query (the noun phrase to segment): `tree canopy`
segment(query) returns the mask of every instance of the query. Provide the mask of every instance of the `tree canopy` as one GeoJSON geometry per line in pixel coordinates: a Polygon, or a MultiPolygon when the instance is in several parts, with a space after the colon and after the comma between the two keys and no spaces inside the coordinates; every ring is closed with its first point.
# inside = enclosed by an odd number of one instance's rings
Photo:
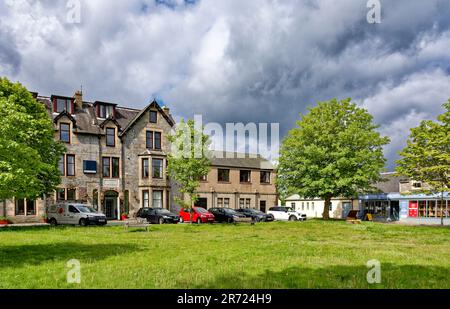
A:
{"type": "Polygon", "coordinates": [[[400,174],[407,176],[414,180],[421,181],[427,184],[425,191],[429,191],[432,193],[441,193],[441,198],[445,191],[449,191],[450,185],[450,100],[443,105],[445,112],[437,117],[437,122],[429,120],[422,121],[418,127],[412,128],[406,147],[399,153],[401,157],[397,162],[397,166],[396,171],[400,174]]]}
{"type": "Polygon", "coordinates": [[[168,137],[171,144],[171,152],[168,157],[168,169],[169,173],[179,186],[179,190],[183,197],[177,198],[177,202],[181,203],[183,207],[189,208],[193,206],[198,198],[196,191],[199,185],[200,179],[208,174],[211,163],[208,148],[210,144],[209,137],[202,132],[203,128],[196,128],[193,119],[186,122],[182,119],[178,125],[174,134],[168,137]],[[186,193],[189,197],[190,202],[188,205],[183,198],[186,193]]]}
{"type": "Polygon", "coordinates": [[[63,145],[55,141],[53,124],[43,104],[36,101],[27,89],[19,83],[12,83],[6,78],[0,78],[0,199],[6,199],[14,197],[21,198],[34,198],[53,191],[60,182],[60,174],[58,168],[58,162],[65,149],[63,145]]]}
{"type": "Polygon", "coordinates": [[[380,173],[384,168],[386,160],[383,153],[383,146],[389,143],[389,137],[384,137],[376,130],[378,126],[373,123],[373,117],[364,109],[359,107],[348,99],[340,100],[333,99],[325,102],[319,102],[316,107],[309,108],[309,113],[302,115],[295,128],[291,130],[283,142],[281,148],[278,169],[277,186],[281,195],[297,194],[305,198],[321,198],[325,200],[323,218],[329,219],[329,206],[332,197],[351,197],[363,191],[372,189],[372,183],[380,180],[380,173]]]}

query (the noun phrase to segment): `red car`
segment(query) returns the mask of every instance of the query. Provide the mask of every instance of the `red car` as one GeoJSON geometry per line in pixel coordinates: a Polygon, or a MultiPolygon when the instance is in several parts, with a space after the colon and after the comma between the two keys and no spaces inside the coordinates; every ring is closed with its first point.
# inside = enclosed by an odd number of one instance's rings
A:
{"type": "Polygon", "coordinates": [[[191,211],[193,212],[192,214],[192,218],[193,222],[200,223],[213,223],[215,219],[214,215],[205,209],[201,207],[194,206],[192,209],[187,209],[181,208],[179,215],[180,217],[180,222],[190,222],[191,211]]]}

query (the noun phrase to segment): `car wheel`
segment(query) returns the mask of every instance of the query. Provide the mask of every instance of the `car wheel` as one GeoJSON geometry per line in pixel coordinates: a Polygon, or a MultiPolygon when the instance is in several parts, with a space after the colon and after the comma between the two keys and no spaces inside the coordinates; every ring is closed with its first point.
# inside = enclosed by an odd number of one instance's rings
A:
{"type": "Polygon", "coordinates": [[[81,218],[79,222],[80,226],[87,226],[87,220],[83,218],[81,218]]]}
{"type": "Polygon", "coordinates": [[[232,218],[228,218],[227,221],[229,223],[233,223],[234,220],[232,218]]]}
{"type": "Polygon", "coordinates": [[[51,218],[53,219],[50,219],[49,223],[53,226],[57,226],[58,224],[56,219],[55,218],[51,218]]]}
{"type": "Polygon", "coordinates": [[[184,223],[184,222],[183,218],[180,218],[180,223],[184,223]]]}
{"type": "Polygon", "coordinates": [[[158,223],[160,224],[164,224],[164,219],[163,218],[159,218],[158,223]]]}
{"type": "Polygon", "coordinates": [[[298,219],[293,215],[292,214],[289,218],[289,221],[295,221],[298,219]]]}
{"type": "Polygon", "coordinates": [[[202,222],[200,218],[198,218],[196,223],[199,224],[203,223],[202,222]]]}

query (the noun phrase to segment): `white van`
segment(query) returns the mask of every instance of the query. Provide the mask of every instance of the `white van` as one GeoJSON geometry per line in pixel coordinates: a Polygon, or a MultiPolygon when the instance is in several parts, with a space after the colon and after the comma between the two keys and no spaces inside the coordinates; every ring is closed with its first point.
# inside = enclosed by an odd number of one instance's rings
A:
{"type": "Polygon", "coordinates": [[[64,224],[77,225],[86,226],[91,224],[98,225],[106,225],[107,221],[105,215],[97,212],[94,208],[88,205],[76,203],[65,203],[63,204],[58,204],[52,205],[47,207],[47,214],[48,222],[53,225],[64,224]]]}

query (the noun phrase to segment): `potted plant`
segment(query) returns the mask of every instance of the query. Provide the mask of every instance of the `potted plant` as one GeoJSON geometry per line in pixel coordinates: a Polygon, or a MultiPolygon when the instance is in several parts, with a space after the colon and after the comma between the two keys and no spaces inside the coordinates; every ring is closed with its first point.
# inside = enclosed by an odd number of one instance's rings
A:
{"type": "Polygon", "coordinates": [[[47,220],[48,218],[46,214],[42,214],[41,219],[41,223],[47,223],[47,220]]]}
{"type": "Polygon", "coordinates": [[[128,218],[128,214],[126,213],[122,213],[121,216],[121,220],[124,221],[128,218]]]}
{"type": "Polygon", "coordinates": [[[7,225],[9,222],[10,221],[6,218],[8,217],[0,216],[0,225],[7,225]]]}

